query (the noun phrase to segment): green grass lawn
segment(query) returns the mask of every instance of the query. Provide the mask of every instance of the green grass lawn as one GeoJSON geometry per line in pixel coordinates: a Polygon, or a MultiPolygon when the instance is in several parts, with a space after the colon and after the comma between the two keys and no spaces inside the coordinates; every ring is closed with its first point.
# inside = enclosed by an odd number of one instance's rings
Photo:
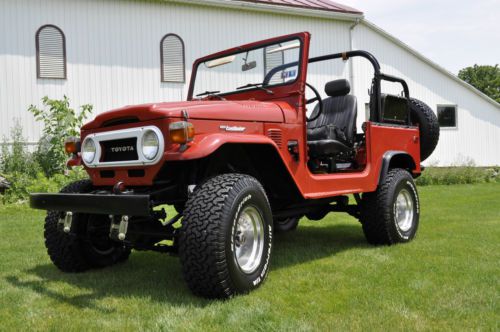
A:
{"type": "Polygon", "coordinates": [[[80,274],[65,274],[54,268],[46,254],[43,242],[43,213],[23,206],[0,206],[0,330],[186,330],[347,330],[500,330],[500,184],[476,185],[434,186],[420,188],[422,214],[417,238],[410,244],[387,247],[373,247],[366,244],[360,225],[355,219],[342,214],[331,214],[320,223],[303,220],[297,231],[275,237],[272,267],[267,281],[255,292],[226,301],[209,301],[192,296],[182,278],[180,264],[176,257],[147,252],[133,252],[128,262],[114,267],[80,274]]]}

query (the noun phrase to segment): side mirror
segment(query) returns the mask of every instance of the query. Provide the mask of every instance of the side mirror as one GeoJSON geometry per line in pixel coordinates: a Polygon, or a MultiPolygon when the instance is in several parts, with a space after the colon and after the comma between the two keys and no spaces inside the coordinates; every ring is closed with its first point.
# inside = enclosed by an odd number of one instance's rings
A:
{"type": "Polygon", "coordinates": [[[253,69],[257,67],[257,65],[256,61],[251,61],[251,62],[243,64],[241,68],[241,69],[243,72],[253,69]]]}

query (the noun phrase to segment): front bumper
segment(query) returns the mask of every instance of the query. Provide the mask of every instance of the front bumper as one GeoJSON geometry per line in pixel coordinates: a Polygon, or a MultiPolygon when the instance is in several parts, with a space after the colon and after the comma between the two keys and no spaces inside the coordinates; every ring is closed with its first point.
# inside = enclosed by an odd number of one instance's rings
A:
{"type": "Polygon", "coordinates": [[[120,195],[110,194],[65,194],[63,193],[55,194],[35,193],[30,195],[30,207],[37,209],[60,211],[70,211],[76,213],[101,214],[108,215],[147,216],[151,216],[151,199],[149,195],[128,195],[124,194],[120,195]]]}

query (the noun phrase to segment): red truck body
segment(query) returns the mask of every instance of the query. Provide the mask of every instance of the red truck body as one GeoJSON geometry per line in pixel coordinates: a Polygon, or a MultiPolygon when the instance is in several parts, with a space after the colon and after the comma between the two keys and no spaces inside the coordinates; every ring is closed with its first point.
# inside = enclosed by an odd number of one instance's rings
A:
{"type": "Polygon", "coordinates": [[[303,43],[301,73],[295,83],[273,89],[274,93],[271,97],[263,91],[255,90],[226,96],[227,101],[214,100],[210,101],[192,101],[191,93],[188,101],[129,106],[101,114],[82,128],[82,142],[88,134],[134,127],[138,122],[142,126],[154,125],[161,129],[167,139],[162,161],[156,165],[144,167],[104,167],[96,169],[86,167],[95,186],[112,186],[121,181],[127,186],[150,186],[165,162],[199,159],[209,156],[225,144],[262,144],[271,146],[278,154],[302,196],[307,199],[322,198],[331,196],[374,191],[377,187],[381,172],[384,154],[388,151],[403,151],[413,158],[416,167],[411,171],[416,176],[420,173],[419,140],[419,128],[386,126],[367,121],[365,125],[366,139],[366,150],[361,161],[365,166],[361,171],[330,174],[312,174],[307,165],[308,160],[306,132],[305,84],[307,73],[309,33],[300,33],[262,41],[223,51],[197,60],[194,64],[192,82],[196,79],[196,67],[205,61],[238,51],[293,38],[300,38],[303,43]],[[187,111],[196,131],[195,139],[188,144],[189,148],[181,152],[179,144],[168,143],[168,132],[169,124],[182,119],[181,111],[187,111]],[[287,143],[291,141],[298,142],[299,159],[295,158],[289,153],[287,143]],[[245,133],[235,133],[227,132],[220,126],[245,127],[245,133]],[[107,125],[118,119],[135,119],[132,123],[121,124],[114,126],[107,125]],[[129,177],[129,170],[144,170],[144,177],[129,177]],[[114,171],[114,176],[100,176],[107,171],[114,171]]]}
{"type": "Polygon", "coordinates": [[[432,153],[439,135],[437,120],[432,110],[420,101],[411,98],[405,80],[381,73],[379,63],[373,55],[364,51],[351,51],[309,58],[310,33],[302,32],[245,45],[204,57],[194,63],[187,101],[128,106],[100,114],[82,128],[80,140],[70,140],[73,154],[67,165],[85,167],[90,179],[72,183],[56,194],[32,194],[30,203],[33,208],[48,210],[44,232],[49,256],[57,267],[66,272],[79,272],[90,268],[108,266],[126,260],[132,249],[179,254],[187,283],[195,294],[211,298],[225,298],[248,292],[262,284],[269,270],[274,233],[294,230],[303,216],[311,220],[322,220],[329,212],[345,212],[359,220],[369,243],[381,245],[408,242],[415,237],[419,221],[420,205],[414,179],[421,174],[420,161],[432,153]],[[356,97],[350,94],[350,83],[345,79],[336,79],[325,84],[325,100],[307,81],[308,63],[342,59],[346,61],[352,57],[363,57],[373,64],[374,72],[370,94],[370,115],[359,133],[356,127],[357,105],[356,97]],[[403,96],[384,95],[381,91],[381,80],[402,84],[403,96]],[[170,218],[162,207],[166,204],[174,206],[177,212],[170,218]],[[316,98],[306,99],[306,88],[312,89],[316,98]],[[312,113],[305,105],[318,102],[312,113]],[[209,91],[224,85],[226,92],[209,91]]]}

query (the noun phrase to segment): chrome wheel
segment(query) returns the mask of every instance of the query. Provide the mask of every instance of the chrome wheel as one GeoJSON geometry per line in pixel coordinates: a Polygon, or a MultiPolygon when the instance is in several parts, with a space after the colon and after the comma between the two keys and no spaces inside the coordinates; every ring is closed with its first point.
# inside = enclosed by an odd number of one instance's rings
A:
{"type": "Polygon", "coordinates": [[[410,192],[406,189],[402,189],[399,193],[394,204],[394,213],[395,219],[399,229],[403,232],[406,232],[410,230],[412,226],[414,217],[414,203],[413,198],[410,192]]]}
{"type": "Polygon", "coordinates": [[[262,260],[264,245],[264,229],[262,216],[254,206],[246,206],[240,214],[236,222],[236,227],[233,242],[233,251],[237,264],[244,273],[249,274],[255,271],[259,266],[262,260]]]}

